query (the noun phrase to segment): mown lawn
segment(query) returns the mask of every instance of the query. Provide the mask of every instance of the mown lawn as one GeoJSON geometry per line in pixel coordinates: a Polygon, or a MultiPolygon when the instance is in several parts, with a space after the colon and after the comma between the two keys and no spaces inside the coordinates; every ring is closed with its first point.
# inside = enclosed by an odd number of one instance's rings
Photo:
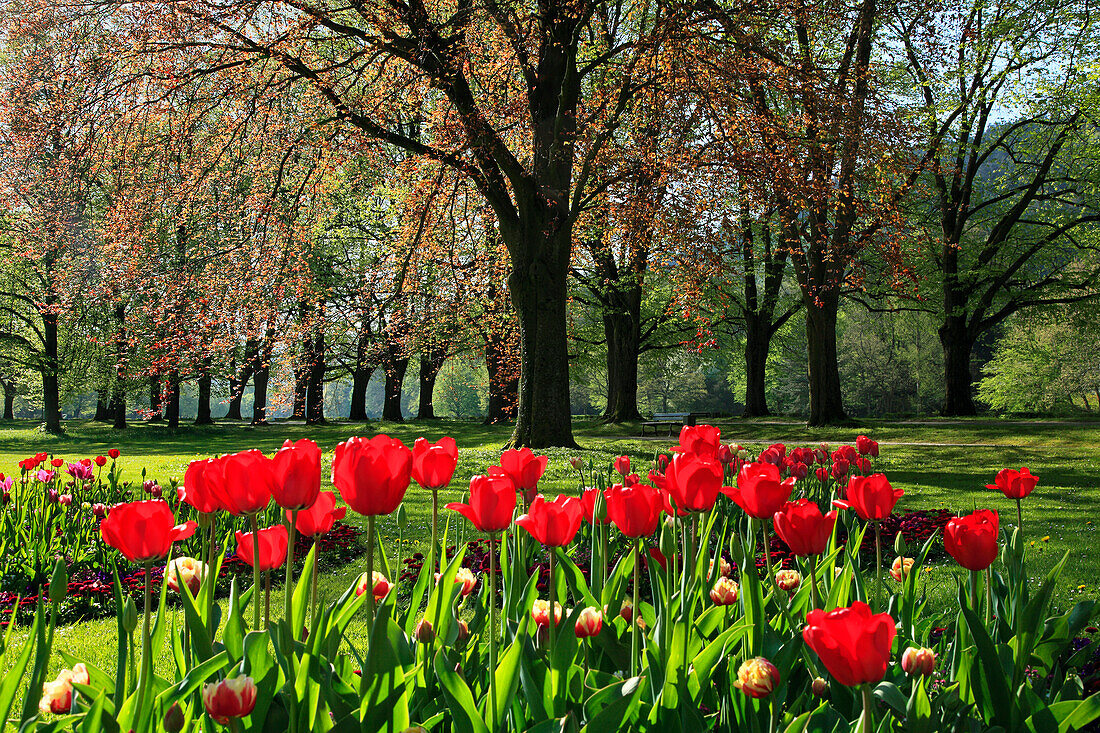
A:
{"type": "MultiPolygon", "coordinates": [[[[1064,610],[1080,599],[1100,597],[1100,553],[1095,552],[1100,504],[1100,425],[1053,421],[933,420],[907,422],[864,421],[857,427],[811,429],[792,421],[721,421],[724,439],[757,449],[777,440],[789,445],[851,442],[862,432],[882,443],[878,468],[906,492],[897,509],[946,508],[960,512],[988,506],[1002,511],[1002,525],[1015,525],[1015,503],[983,488],[1000,468],[1027,466],[1040,477],[1039,487],[1024,503],[1025,532],[1030,542],[1029,566],[1038,578],[1068,551],[1071,555],[1056,596],[1056,606],[1064,610]]],[[[65,436],[49,436],[29,422],[0,423],[0,473],[17,472],[16,462],[40,450],[73,460],[120,448],[125,479],[140,480],[141,468],[166,486],[170,477],[181,477],[190,460],[248,448],[275,451],[285,439],[314,438],[330,458],[334,445],[348,436],[386,432],[410,443],[417,437],[455,436],[460,448],[459,466],[451,488],[442,492],[441,502],[458,501],[470,477],[496,462],[509,429],[462,422],[331,424],[321,427],[281,424],[259,429],[232,422],[203,428],[184,427],[173,433],[162,425],[136,425],[122,432],[91,422],[67,423],[65,436]]],[[[650,463],[657,450],[667,450],[673,439],[640,439],[637,425],[611,426],[580,422],[576,431],[581,450],[553,449],[542,489],[546,493],[577,493],[578,479],[566,459],[576,455],[605,466],[616,456],[629,453],[639,469],[650,463]]],[[[430,525],[430,494],[412,486],[405,498],[409,521],[403,548],[397,545],[397,525],[392,517],[378,524],[391,563],[424,549],[430,525]]],[[[56,646],[109,669],[114,665],[115,621],[107,619],[82,623],[59,630],[56,646]]],[[[936,607],[949,609],[958,569],[945,561],[925,576],[936,607]]],[[[326,574],[321,583],[322,594],[331,599],[343,591],[362,570],[357,562],[326,574]]],[[[170,672],[167,654],[160,662],[170,672]]],[[[360,518],[350,515],[348,521],[361,523],[360,518]]]]}

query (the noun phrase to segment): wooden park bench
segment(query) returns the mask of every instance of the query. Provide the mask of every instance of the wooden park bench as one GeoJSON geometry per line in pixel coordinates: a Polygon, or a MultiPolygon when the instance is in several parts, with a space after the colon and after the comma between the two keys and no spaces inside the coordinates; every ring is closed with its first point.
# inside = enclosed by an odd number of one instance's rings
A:
{"type": "Polygon", "coordinates": [[[658,428],[667,428],[667,434],[670,438],[681,428],[685,425],[695,425],[698,418],[710,418],[713,413],[705,412],[692,412],[688,413],[655,413],[652,420],[646,421],[641,424],[641,433],[645,437],[647,428],[652,428],[654,437],[658,434],[658,428]]]}

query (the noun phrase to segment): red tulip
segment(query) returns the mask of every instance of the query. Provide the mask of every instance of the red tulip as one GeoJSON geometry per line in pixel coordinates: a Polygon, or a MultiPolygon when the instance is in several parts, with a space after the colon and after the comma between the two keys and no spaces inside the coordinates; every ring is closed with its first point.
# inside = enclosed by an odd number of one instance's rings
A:
{"type": "Polygon", "coordinates": [[[624,477],[630,474],[630,468],[631,464],[629,456],[623,454],[614,460],[614,470],[624,477]]]}
{"type": "MultiPolygon", "coordinates": [[[[584,520],[591,524],[598,522],[602,524],[607,524],[611,521],[605,507],[604,515],[602,520],[594,520],[595,505],[597,496],[599,489],[593,488],[589,488],[582,491],[580,499],[582,507],[584,520]]],[[[607,496],[605,492],[605,505],[607,496]]]]}
{"type": "Polygon", "coordinates": [[[856,447],[860,455],[876,457],[879,455],[879,444],[875,441],[863,435],[859,435],[856,439],[856,447]]]}
{"type": "Polygon", "coordinates": [[[668,491],[676,503],[677,509],[691,512],[698,511],[707,511],[712,508],[722,487],[724,472],[722,465],[715,459],[702,457],[694,453],[679,453],[673,459],[666,473],[668,491]]]}
{"type": "Polygon", "coordinates": [[[172,511],[166,502],[159,500],[149,500],[116,505],[99,527],[105,543],[118,550],[132,562],[141,563],[162,559],[167,556],[173,542],[189,538],[198,526],[193,520],[176,526],[172,511]]]}
{"type": "Polygon", "coordinates": [[[850,466],[849,461],[843,458],[838,458],[833,461],[831,469],[832,476],[838,480],[843,478],[848,472],[850,466]]]}
{"type": "Polygon", "coordinates": [[[246,515],[259,513],[267,507],[271,499],[273,480],[272,461],[260,451],[253,449],[223,456],[212,461],[214,465],[207,468],[204,478],[208,485],[213,485],[225,509],[236,515],[246,515]]]}
{"type": "Polygon", "coordinates": [[[653,534],[657,528],[663,507],[659,492],[651,486],[640,484],[630,486],[614,485],[607,491],[608,517],[625,536],[633,538],[645,537],[653,534]]]}
{"type": "Polygon", "coordinates": [[[51,465],[56,468],[60,467],[64,464],[64,460],[61,458],[56,458],[51,461],[51,465]]]}
{"type": "MultiPolygon", "coordinates": [[[[346,514],[347,507],[335,507],[335,493],[331,491],[320,492],[313,505],[303,510],[299,511],[295,525],[298,532],[304,536],[315,537],[325,534],[331,529],[335,521],[343,519],[346,514]]],[[[291,519],[293,513],[286,509],[287,520],[291,519]]]]}
{"type": "Polygon", "coordinates": [[[579,638],[585,638],[597,635],[600,633],[603,623],[603,616],[600,608],[590,607],[585,607],[579,614],[575,623],[575,635],[579,638]]]}
{"type": "Polygon", "coordinates": [[[208,514],[225,508],[218,487],[220,483],[219,466],[209,459],[191,461],[184,475],[183,484],[177,488],[178,498],[195,508],[198,512],[208,514]]]}
{"type": "Polygon", "coordinates": [[[421,437],[416,440],[412,449],[413,458],[412,477],[423,488],[437,490],[447,486],[452,479],[457,463],[457,448],[455,440],[450,437],[443,437],[434,444],[421,437]]]}
{"type": "Polygon", "coordinates": [[[527,513],[516,518],[516,524],[529,532],[540,544],[550,547],[559,547],[569,544],[574,538],[579,528],[582,517],[582,508],[579,499],[560,495],[552,502],[548,502],[543,496],[539,495],[533,501],[527,513]]]}
{"type": "Polygon", "coordinates": [[[112,459],[116,459],[119,457],[120,453],[119,449],[113,448],[108,450],[107,455],[112,459]]]}
{"type": "Polygon", "coordinates": [[[751,517],[762,520],[772,518],[786,503],[794,487],[795,479],[789,478],[782,480],[777,466],[769,463],[750,463],[742,466],[738,475],[736,488],[728,488],[723,491],[751,517]]]}
{"type": "Polygon", "coordinates": [[[1001,490],[1007,498],[1020,500],[1027,497],[1034,489],[1039,478],[1031,474],[1027,467],[1023,467],[1018,471],[1011,469],[1003,469],[996,474],[995,484],[986,485],[986,489],[1001,490]]]}
{"type": "MultiPolygon", "coordinates": [[[[259,570],[263,571],[281,567],[286,560],[288,545],[288,533],[285,525],[279,524],[258,531],[259,559],[259,570]]],[[[242,561],[253,567],[257,566],[253,554],[253,533],[243,533],[238,531],[235,536],[238,544],[237,555],[242,561]]]]}
{"type": "Polygon", "coordinates": [[[702,458],[716,458],[720,443],[720,429],[709,425],[685,425],[681,430],[679,438],[679,445],[672,449],[677,452],[696,455],[702,458]]]}
{"type": "Polygon", "coordinates": [[[353,437],[337,445],[332,470],[332,481],[346,503],[357,513],[368,516],[386,515],[395,511],[401,502],[410,482],[412,465],[412,452],[399,440],[381,434],[369,439],[353,437]]]}
{"type": "Polygon", "coordinates": [[[734,461],[734,454],[729,445],[725,444],[720,444],[716,456],[717,460],[724,465],[728,465],[734,461]]]}
{"type": "Polygon", "coordinates": [[[516,491],[525,492],[533,492],[545,470],[548,459],[545,455],[535,456],[529,448],[507,450],[502,453],[500,464],[501,471],[512,480],[516,491]]]}
{"type": "Polygon", "coordinates": [[[981,571],[990,566],[996,558],[998,551],[999,518],[997,512],[990,510],[981,510],[965,516],[950,519],[944,530],[944,548],[962,567],[974,571],[981,571]]]}
{"type": "Polygon", "coordinates": [[[107,461],[106,457],[102,455],[97,455],[94,460],[95,464],[100,467],[104,466],[107,461]]]}
{"type": "Polygon", "coordinates": [[[469,520],[479,531],[490,533],[502,531],[510,525],[516,502],[515,490],[511,480],[503,476],[494,476],[476,475],[470,479],[469,504],[457,503],[448,503],[446,508],[456,511],[469,520]]]}
{"type": "Polygon", "coordinates": [[[277,504],[285,509],[298,510],[311,506],[317,498],[320,491],[321,471],[321,451],[314,441],[307,439],[292,442],[287,440],[272,460],[272,494],[277,504]]]}
{"type": "Polygon", "coordinates": [[[790,548],[792,554],[798,556],[818,555],[825,552],[838,514],[834,509],[823,516],[817,504],[803,498],[795,502],[788,502],[782,509],[773,515],[774,525],[777,533],[790,548]]]}
{"type": "Polygon", "coordinates": [[[240,718],[249,715],[255,707],[257,695],[257,689],[251,677],[239,676],[234,678],[205,685],[203,689],[203,701],[206,711],[214,721],[228,727],[230,718],[240,718]]]}
{"type": "Polygon", "coordinates": [[[873,614],[869,606],[856,600],[849,608],[838,608],[828,612],[816,608],[807,614],[803,635],[805,642],[818,656],[831,675],[842,684],[850,687],[881,681],[888,667],[892,642],[896,634],[895,623],[889,613],[873,614]]]}
{"type": "Polygon", "coordinates": [[[905,492],[900,489],[893,489],[883,473],[867,476],[854,476],[850,478],[847,489],[846,499],[833,501],[834,506],[846,509],[851,508],[855,510],[859,517],[867,521],[878,521],[890,516],[897,501],[905,492]]]}

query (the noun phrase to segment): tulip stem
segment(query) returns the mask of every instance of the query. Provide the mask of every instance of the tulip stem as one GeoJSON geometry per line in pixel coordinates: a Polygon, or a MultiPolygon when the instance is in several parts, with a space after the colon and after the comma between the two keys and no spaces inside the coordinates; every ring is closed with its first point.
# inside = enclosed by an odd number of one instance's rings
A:
{"type": "Polygon", "coordinates": [[[439,570],[436,566],[436,558],[438,539],[437,527],[438,513],[438,490],[432,490],[432,517],[430,554],[429,552],[430,572],[433,574],[439,570]]]}
{"type": "Polygon", "coordinates": [[[254,570],[253,607],[254,612],[253,617],[253,630],[258,630],[260,627],[261,613],[260,604],[260,557],[257,514],[253,513],[250,517],[252,536],[253,553],[252,562],[254,570]]]}
{"type": "Polygon", "coordinates": [[[206,590],[207,594],[206,619],[212,635],[217,630],[213,628],[213,615],[212,611],[216,589],[217,575],[213,573],[215,548],[217,536],[217,522],[215,513],[209,513],[208,516],[210,528],[207,546],[206,566],[203,581],[211,586],[206,590]]]}
{"type": "Polygon", "coordinates": [[[499,723],[497,719],[496,684],[495,680],[496,664],[496,638],[497,634],[496,619],[496,554],[494,545],[499,533],[490,533],[489,552],[490,567],[489,572],[490,593],[489,606],[489,679],[491,711],[491,720],[492,724],[490,729],[495,731],[499,723]]]}
{"type": "Polygon", "coordinates": [[[1021,499],[1017,497],[1016,501],[1018,517],[1018,525],[1021,535],[1022,540],[1022,512],[1021,499]]]}
{"type": "Polygon", "coordinates": [[[369,622],[369,628],[373,630],[373,625],[375,613],[374,592],[373,594],[374,582],[373,576],[374,566],[374,515],[368,515],[367,520],[367,548],[368,582],[369,588],[366,594],[367,598],[366,602],[369,622]]]}
{"type": "Polygon", "coordinates": [[[144,708],[144,703],[151,670],[151,635],[150,626],[151,604],[151,577],[152,561],[145,561],[144,568],[145,591],[144,596],[144,615],[142,645],[142,656],[138,682],[137,702],[134,710],[140,713],[144,708]]]}
{"type": "MultiPolygon", "coordinates": [[[[317,562],[316,552],[312,554],[311,573],[311,597],[310,620],[313,621],[316,615],[318,583],[317,562]]],[[[319,535],[314,537],[314,545],[316,546],[319,535]]],[[[372,592],[373,595],[373,587],[372,592]]]]}
{"type": "Polygon", "coordinates": [[[875,567],[876,583],[876,596],[879,603],[883,604],[882,570],[881,547],[881,521],[874,521],[876,545],[876,563],[875,567]]]}
{"type": "Polygon", "coordinates": [[[978,611],[981,605],[978,587],[978,572],[971,570],[969,573],[970,600],[973,610],[978,611]]]}
{"type": "Polygon", "coordinates": [[[295,629],[291,621],[294,568],[296,536],[296,522],[299,510],[294,508],[289,519],[288,534],[287,567],[284,594],[284,618],[289,626],[293,638],[300,638],[301,629],[295,629]]]}
{"type": "MultiPolygon", "coordinates": [[[[689,669],[688,645],[691,627],[689,591],[693,586],[695,578],[696,564],[690,559],[694,556],[693,539],[693,533],[685,519],[684,526],[685,541],[684,564],[684,592],[681,600],[682,606],[682,615],[684,622],[684,629],[682,649],[683,655],[683,680],[686,693],[689,669]]],[[[636,623],[640,615],[640,609],[636,608],[633,611],[633,618],[636,623]]]]}
{"type": "Polygon", "coordinates": [[[873,707],[874,703],[871,688],[869,684],[862,685],[862,693],[864,712],[863,710],[862,730],[868,733],[873,733],[874,729],[873,722],[873,707]]]}
{"type": "Polygon", "coordinates": [[[986,575],[985,580],[986,600],[986,604],[984,620],[987,627],[989,626],[992,616],[992,607],[993,603],[992,596],[992,575],[991,566],[988,566],[985,571],[986,575]]]}
{"type": "Polygon", "coordinates": [[[557,591],[555,581],[555,565],[554,561],[555,547],[549,547],[549,586],[548,590],[549,602],[548,627],[549,650],[548,659],[552,693],[552,710],[554,717],[558,716],[558,690],[554,656],[557,619],[557,591]]]}
{"type": "Polygon", "coordinates": [[[265,630],[270,630],[270,608],[271,580],[272,570],[268,570],[264,571],[265,592],[264,605],[264,624],[265,630]]]}
{"type": "Polygon", "coordinates": [[[809,555],[811,595],[812,603],[812,609],[817,609],[822,607],[817,584],[817,574],[818,560],[817,555],[809,555]]]}
{"type": "Polygon", "coordinates": [[[636,678],[640,673],[640,653],[639,626],[638,622],[640,609],[639,604],[640,574],[640,568],[642,561],[642,542],[638,538],[635,542],[635,559],[633,571],[633,602],[631,618],[632,632],[631,661],[631,675],[636,678]]]}

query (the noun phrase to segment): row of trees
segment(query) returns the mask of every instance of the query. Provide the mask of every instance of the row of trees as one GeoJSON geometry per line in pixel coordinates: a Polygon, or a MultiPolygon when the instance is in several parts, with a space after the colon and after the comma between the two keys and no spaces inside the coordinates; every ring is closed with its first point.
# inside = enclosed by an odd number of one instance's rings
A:
{"type": "Polygon", "coordinates": [[[324,383],[351,379],[350,419],[366,419],[366,386],[376,369],[386,374],[383,418],[401,419],[401,389],[411,359],[419,360],[419,417],[433,417],[433,385],[446,358],[479,353],[489,377],[488,420],[515,421],[515,445],[571,445],[570,358],[606,352],[606,419],[638,419],[639,357],[646,352],[711,348],[737,337],[744,345],[746,413],[767,415],[766,372],[774,335],[798,319],[804,323],[810,423],[846,420],[838,348],[838,315],[847,300],[873,311],[913,309],[936,318],[944,365],[944,415],[974,414],[971,359],[975,344],[1018,312],[1096,297],[1098,196],[1095,22],[1086,3],[958,1],[935,5],[714,3],[709,0],[478,2],[271,0],[226,3],[22,0],[7,4],[0,152],[4,260],[0,333],[12,391],[30,369],[40,375],[46,428],[60,430],[60,395],[67,384],[96,380],[102,411],[125,425],[127,396],[148,386],[150,411],[178,423],[180,384],[196,380],[199,422],[208,421],[219,381],[227,384],[230,417],[239,417],[246,384],[254,394],[252,422],[266,421],[273,363],[288,365],[291,412],[313,423],[324,419],[324,383]]]}

